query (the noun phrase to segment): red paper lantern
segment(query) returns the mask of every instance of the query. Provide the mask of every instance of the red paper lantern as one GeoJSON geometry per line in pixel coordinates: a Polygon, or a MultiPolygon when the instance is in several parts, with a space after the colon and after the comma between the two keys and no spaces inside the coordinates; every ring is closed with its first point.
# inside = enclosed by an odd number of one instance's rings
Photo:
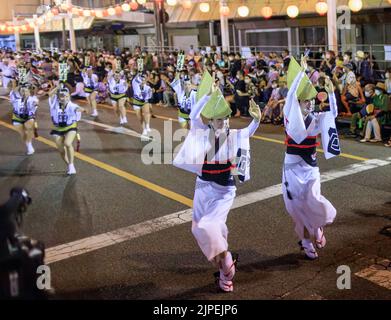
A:
{"type": "Polygon", "coordinates": [[[137,2],[133,1],[135,2],[132,1],[130,4],[131,10],[134,11],[138,9],[138,5],[137,2]]]}

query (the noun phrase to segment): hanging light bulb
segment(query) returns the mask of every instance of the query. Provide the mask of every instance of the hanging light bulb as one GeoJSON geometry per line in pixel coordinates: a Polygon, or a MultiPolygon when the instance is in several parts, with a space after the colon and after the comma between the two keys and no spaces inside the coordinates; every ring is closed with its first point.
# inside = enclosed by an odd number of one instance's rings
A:
{"type": "Polygon", "coordinates": [[[167,4],[170,6],[176,6],[177,2],[177,0],[167,0],[167,4]]]}
{"type": "Polygon", "coordinates": [[[288,6],[287,10],[287,14],[290,18],[294,18],[298,16],[299,12],[299,10],[297,6],[293,5],[289,6],[288,6]]]}
{"type": "Polygon", "coordinates": [[[19,26],[14,26],[13,30],[15,31],[13,32],[19,33],[19,26]]]}
{"type": "Polygon", "coordinates": [[[22,31],[27,31],[28,30],[28,26],[26,25],[22,25],[21,28],[22,31]]]}
{"type": "Polygon", "coordinates": [[[316,11],[320,16],[321,14],[321,16],[326,14],[328,10],[328,6],[326,2],[324,1],[318,1],[315,6],[316,11]]]}
{"type": "Polygon", "coordinates": [[[272,13],[272,8],[268,6],[266,6],[262,8],[261,13],[264,18],[269,19],[272,15],[273,11],[272,13]]]}
{"type": "Polygon", "coordinates": [[[246,6],[240,6],[237,11],[238,11],[239,16],[243,17],[247,17],[249,13],[249,8],[246,6]]]}
{"type": "Polygon", "coordinates": [[[220,13],[224,16],[228,16],[230,13],[230,8],[226,5],[224,5],[220,7],[220,13]]]}
{"type": "Polygon", "coordinates": [[[63,3],[60,5],[60,9],[64,11],[68,10],[68,4],[67,3],[63,3]]]}
{"type": "Polygon", "coordinates": [[[200,3],[199,8],[201,12],[205,13],[209,12],[210,8],[210,7],[209,3],[205,3],[204,1],[204,3],[200,3]]]}
{"type": "Polygon", "coordinates": [[[186,9],[190,9],[192,5],[192,4],[191,0],[184,0],[182,3],[183,8],[186,9]]]}
{"type": "Polygon", "coordinates": [[[130,3],[131,10],[135,11],[136,10],[138,9],[138,3],[134,0],[130,3]]]}
{"type": "Polygon", "coordinates": [[[361,10],[363,5],[362,0],[349,0],[348,5],[351,11],[356,12],[360,11],[361,10]]]}
{"type": "Polygon", "coordinates": [[[89,10],[83,10],[83,16],[85,17],[87,17],[91,16],[91,11],[89,10]]]}
{"type": "Polygon", "coordinates": [[[146,0],[137,0],[137,2],[141,5],[145,4],[146,2],[146,0]]]}
{"type": "Polygon", "coordinates": [[[72,8],[71,9],[71,13],[74,15],[78,15],[79,13],[79,9],[74,7],[72,8]]]}
{"type": "Polygon", "coordinates": [[[111,8],[107,9],[107,11],[110,16],[114,16],[116,14],[116,10],[114,8],[110,7],[111,8]]]}
{"type": "Polygon", "coordinates": [[[123,3],[125,4],[121,4],[123,5],[121,6],[123,11],[125,12],[129,12],[131,9],[130,5],[128,3],[123,3]]]}
{"type": "Polygon", "coordinates": [[[13,27],[12,26],[8,26],[7,29],[8,32],[13,32],[13,27]]]}
{"type": "Polygon", "coordinates": [[[6,30],[6,26],[4,25],[0,25],[0,31],[5,31],[6,30]]]}

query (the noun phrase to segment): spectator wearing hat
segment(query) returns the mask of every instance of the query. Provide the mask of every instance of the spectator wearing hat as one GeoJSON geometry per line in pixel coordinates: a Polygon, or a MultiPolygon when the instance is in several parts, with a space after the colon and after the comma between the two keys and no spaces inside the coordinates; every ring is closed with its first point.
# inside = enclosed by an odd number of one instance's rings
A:
{"type": "Polygon", "coordinates": [[[356,54],[357,70],[357,75],[362,86],[364,86],[372,81],[373,75],[372,68],[369,60],[366,56],[365,58],[365,54],[363,51],[359,50],[356,54]]]}
{"type": "MultiPolygon", "coordinates": [[[[388,107],[388,99],[386,93],[386,88],[384,83],[378,82],[375,87],[375,93],[373,99],[373,105],[368,105],[373,110],[368,116],[368,120],[367,124],[364,138],[361,142],[369,141],[374,143],[382,141],[381,136],[381,130],[380,125],[385,124],[385,115],[387,111],[388,107]],[[374,138],[370,139],[373,130],[374,138]]],[[[368,110],[369,112],[372,110],[368,110]]]]}

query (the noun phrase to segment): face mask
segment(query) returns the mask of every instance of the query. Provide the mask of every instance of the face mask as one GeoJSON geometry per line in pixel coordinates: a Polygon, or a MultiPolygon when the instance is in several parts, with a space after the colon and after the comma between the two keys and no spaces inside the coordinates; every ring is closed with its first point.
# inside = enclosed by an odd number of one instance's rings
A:
{"type": "Polygon", "coordinates": [[[345,56],[344,55],[343,60],[345,63],[348,62],[349,62],[349,56],[345,56]]]}
{"type": "Polygon", "coordinates": [[[381,93],[381,91],[376,89],[375,92],[376,95],[380,95],[381,93]]]}
{"type": "Polygon", "coordinates": [[[385,75],[385,78],[388,79],[389,79],[389,75],[388,71],[385,75]]]}
{"type": "Polygon", "coordinates": [[[230,56],[229,61],[233,61],[234,59],[235,58],[231,57],[230,56]]]}
{"type": "Polygon", "coordinates": [[[240,79],[240,76],[238,75],[235,77],[238,79],[240,79]]]}
{"type": "Polygon", "coordinates": [[[355,61],[358,62],[361,60],[357,57],[355,57],[355,61]]]}
{"type": "Polygon", "coordinates": [[[365,97],[370,97],[371,95],[371,93],[367,91],[365,91],[365,97]]]}
{"type": "Polygon", "coordinates": [[[272,88],[274,89],[277,88],[277,84],[272,84],[272,88]]]}
{"type": "Polygon", "coordinates": [[[249,84],[251,81],[252,80],[246,79],[245,82],[247,84],[249,84]]]}

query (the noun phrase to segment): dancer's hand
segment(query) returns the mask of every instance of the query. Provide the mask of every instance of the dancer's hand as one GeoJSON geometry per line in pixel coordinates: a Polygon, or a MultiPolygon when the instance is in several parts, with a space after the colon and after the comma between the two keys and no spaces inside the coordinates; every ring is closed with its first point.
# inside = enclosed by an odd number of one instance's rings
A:
{"type": "Polygon", "coordinates": [[[255,102],[253,99],[251,99],[249,105],[249,112],[252,117],[258,122],[260,121],[262,115],[259,107],[255,102]]]}
{"type": "Polygon", "coordinates": [[[325,87],[326,91],[330,94],[334,92],[334,86],[331,80],[329,79],[331,78],[326,77],[325,80],[325,87]]]}
{"type": "Polygon", "coordinates": [[[302,67],[304,71],[306,71],[308,66],[307,61],[307,57],[306,57],[302,55],[301,58],[301,67],[302,67]]]}

